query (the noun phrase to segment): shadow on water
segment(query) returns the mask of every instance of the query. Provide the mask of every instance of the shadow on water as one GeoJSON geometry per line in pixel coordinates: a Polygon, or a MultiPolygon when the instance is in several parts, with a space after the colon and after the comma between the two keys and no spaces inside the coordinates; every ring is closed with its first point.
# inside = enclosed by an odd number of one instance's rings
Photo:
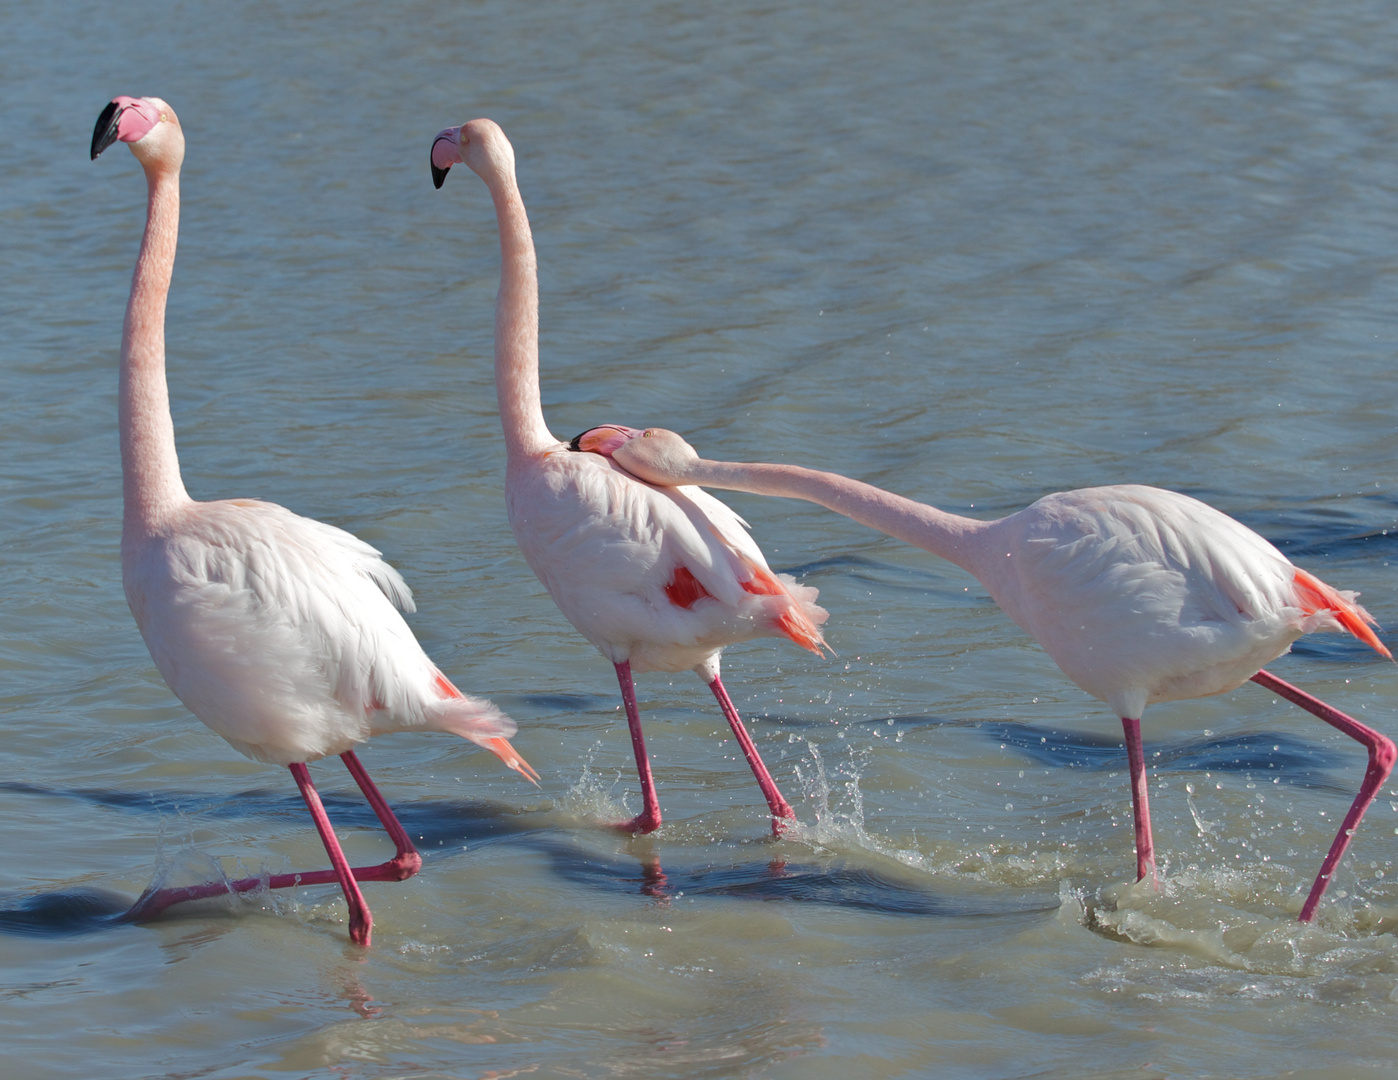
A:
{"type": "MultiPolygon", "coordinates": [[[[156,795],[99,789],[53,789],[20,782],[0,782],[0,793],[65,798],[106,807],[166,817],[182,814],[203,819],[286,819],[298,826],[312,827],[305,805],[298,795],[265,790],[213,796],[206,793],[164,793],[156,795]]],[[[536,834],[546,822],[540,815],[522,814],[483,800],[408,803],[396,809],[398,818],[427,858],[432,858],[434,848],[447,846],[459,852],[465,844],[481,844],[536,834]]],[[[59,936],[94,932],[125,924],[134,898],[103,890],[76,888],[31,895],[0,893],[0,933],[43,936],[59,936]]],[[[337,829],[382,831],[373,811],[357,796],[322,791],[322,800],[337,829]]]]}
{"type": "Polygon", "coordinates": [[[683,866],[680,855],[669,856],[663,869],[657,856],[585,854],[572,844],[550,845],[556,874],[579,885],[611,892],[618,886],[656,899],[690,896],[728,897],[743,900],[814,904],[887,915],[935,917],[991,917],[1056,911],[1060,905],[1058,895],[1038,894],[1008,898],[1001,894],[963,889],[939,891],[917,882],[900,880],[872,868],[835,861],[792,862],[779,858],[716,866],[711,863],[683,866]]]}
{"type": "MultiPolygon", "coordinates": [[[[1290,735],[1263,731],[1220,737],[1202,737],[1169,743],[1145,743],[1145,759],[1151,770],[1164,769],[1235,773],[1257,778],[1274,778],[1293,786],[1344,793],[1351,790],[1329,778],[1323,770],[1340,765],[1338,756],[1320,747],[1290,735]]],[[[1125,768],[1125,749],[1123,739],[1078,732],[1068,732],[1023,723],[989,722],[981,726],[987,736],[1015,748],[1040,763],[1055,767],[1097,770],[1125,768]]]]}
{"type": "MultiPolygon", "coordinates": [[[[502,842],[539,852],[561,880],[606,893],[628,893],[664,901],[681,894],[822,905],[889,915],[935,917],[976,917],[1014,915],[1056,910],[1057,896],[1006,897],[963,891],[939,891],[915,881],[901,880],[878,870],[834,860],[797,863],[762,857],[722,867],[709,862],[685,864],[683,851],[673,851],[664,869],[654,853],[598,852],[595,834],[586,830],[571,840],[547,811],[523,813],[483,800],[411,802],[394,808],[401,822],[429,862],[462,856],[464,848],[502,842]]],[[[0,783],[0,793],[68,798],[128,811],[166,816],[178,813],[207,820],[288,818],[309,827],[304,805],[298,797],[259,789],[229,796],[172,792],[156,796],[97,789],[55,790],[24,783],[0,783]]],[[[97,932],[124,924],[133,898],[91,888],[72,888],[34,895],[0,894],[0,934],[59,936],[97,932]]],[[[381,827],[370,809],[353,796],[326,792],[322,798],[336,827],[377,831],[381,827]]]]}
{"type": "MultiPolygon", "coordinates": [[[[1152,770],[1164,769],[1234,773],[1257,779],[1276,779],[1283,783],[1305,788],[1348,794],[1352,788],[1331,778],[1327,771],[1344,767],[1343,757],[1321,746],[1285,733],[1261,731],[1225,736],[1203,736],[1166,743],[1146,741],[1144,747],[1147,766],[1152,770]]],[[[1066,731],[1022,722],[953,720],[931,714],[909,714],[871,719],[864,724],[881,728],[891,721],[902,729],[961,727],[978,729],[988,738],[1010,746],[1042,764],[1063,769],[1109,770],[1125,768],[1125,747],[1122,737],[1077,731],[1066,731]]]]}
{"type": "Polygon", "coordinates": [[[107,891],[88,889],[72,889],[24,897],[0,893],[0,933],[31,936],[62,936],[91,932],[119,924],[132,902],[131,898],[107,891]]]}

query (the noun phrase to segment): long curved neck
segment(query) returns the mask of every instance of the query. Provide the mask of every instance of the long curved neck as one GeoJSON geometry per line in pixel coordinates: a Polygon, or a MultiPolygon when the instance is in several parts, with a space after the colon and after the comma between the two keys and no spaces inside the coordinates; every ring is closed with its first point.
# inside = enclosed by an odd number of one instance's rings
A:
{"type": "Polygon", "coordinates": [[[700,459],[686,469],[682,482],[772,496],[780,496],[814,502],[869,527],[926,550],[975,573],[979,566],[978,553],[983,546],[982,537],[992,523],[958,516],[838,474],[789,465],[719,462],[700,459]]]}
{"type": "Polygon", "coordinates": [[[173,271],[179,226],[179,171],[158,169],[148,173],[148,217],[124,320],[119,385],[119,425],[124,497],[123,536],[148,530],[172,510],[189,500],[180,475],[166,381],[164,328],[167,299],[173,271]]]}
{"type": "Polygon", "coordinates": [[[538,292],[536,255],[525,206],[513,175],[497,175],[489,184],[497,215],[501,249],[501,281],[495,309],[495,371],[498,402],[509,461],[541,453],[558,442],[549,434],[542,412],[539,382],[538,292]]]}

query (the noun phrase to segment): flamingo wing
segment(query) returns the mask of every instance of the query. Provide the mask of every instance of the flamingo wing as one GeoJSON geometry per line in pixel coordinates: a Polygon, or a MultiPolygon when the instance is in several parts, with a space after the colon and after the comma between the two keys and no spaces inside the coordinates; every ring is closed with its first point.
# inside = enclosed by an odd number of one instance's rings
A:
{"type": "Polygon", "coordinates": [[[1304,610],[1295,591],[1297,569],[1267,541],[1231,518],[1188,496],[1149,487],[1126,485],[1053,494],[997,524],[996,547],[1007,567],[991,572],[987,584],[1006,611],[1036,638],[1070,678],[1125,716],[1138,717],[1146,704],[1223,692],[1239,685],[1310,629],[1340,628],[1334,616],[1304,610]]]}
{"type": "Polygon", "coordinates": [[[815,590],[778,582],[734,511],[697,489],[659,489],[639,481],[600,455],[562,451],[548,455],[541,468],[507,489],[511,521],[523,554],[568,620],[614,663],[629,661],[635,670],[681,670],[694,667],[730,642],[785,633],[778,620],[794,608],[813,628],[825,615],[814,603],[815,590]],[[778,585],[768,590],[767,578],[778,585]]]}
{"type": "Polygon", "coordinates": [[[376,732],[419,727],[454,730],[478,741],[514,734],[514,724],[487,703],[463,697],[440,717],[446,697],[435,684],[440,674],[422,650],[399,611],[412,609],[411,593],[401,576],[369,545],[341,529],[293,514],[278,505],[248,500],[194,504],[172,528],[143,547],[127,574],[128,598],[159,669],[178,697],[206,724],[249,757],[284,765],[345,751],[376,732]],[[467,723],[463,711],[479,721],[479,731],[467,723]]]}

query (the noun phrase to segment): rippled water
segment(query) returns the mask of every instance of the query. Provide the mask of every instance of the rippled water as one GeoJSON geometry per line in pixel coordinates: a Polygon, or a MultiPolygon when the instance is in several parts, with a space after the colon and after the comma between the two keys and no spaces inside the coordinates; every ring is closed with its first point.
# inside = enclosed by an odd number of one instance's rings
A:
{"type": "MultiPolygon", "coordinates": [[[[497,236],[486,190],[464,170],[433,192],[426,151],[438,128],[488,114],[512,137],[541,258],[545,411],[559,435],[608,421],[676,427],[710,455],[830,467],[963,513],[999,515],[1056,488],[1132,480],[1187,490],[1236,515],[1394,626],[1397,109],[1393,12],[1378,2],[731,4],[88,4],[53,1],[0,9],[0,76],[8,93],[0,181],[3,421],[0,425],[0,853],[0,1048],[32,1077],[981,1077],[1389,1076],[1398,1046],[1398,790],[1377,802],[1312,928],[1291,921],[1364,768],[1355,744],[1258,689],[1151,709],[1145,725],[1163,890],[1134,889],[1130,805],[1117,721],[1078,691],[961,571],[810,506],[732,497],[774,563],[821,588],[834,662],[767,640],[728,651],[725,678],[803,824],[781,842],[768,838],[761,798],[704,688],[689,675],[639,680],[667,825],[633,841],[599,827],[638,806],[612,669],[566,625],[513,548],[501,501],[503,456],[489,370],[497,236]],[[208,904],[138,927],[110,920],[149,883],[322,865],[323,855],[288,775],[244,760],[190,717],[159,680],[125,607],[119,580],[114,366],[145,188],[124,150],[87,162],[91,123],[115,93],[158,93],[178,109],[187,134],[182,235],[169,321],[171,395],[186,482],[195,497],[260,496],[347,528],[383,549],[417,591],[416,631],[443,669],[520,720],[519,747],[545,777],[536,792],[457,739],[402,734],[374,741],[361,755],[427,856],[418,879],[370,886],[375,946],[351,949],[334,887],[208,904]]],[[[1351,641],[1307,639],[1272,669],[1393,735],[1398,672],[1351,641]]],[[[386,842],[336,762],[314,768],[352,859],[379,859],[386,842]]]]}

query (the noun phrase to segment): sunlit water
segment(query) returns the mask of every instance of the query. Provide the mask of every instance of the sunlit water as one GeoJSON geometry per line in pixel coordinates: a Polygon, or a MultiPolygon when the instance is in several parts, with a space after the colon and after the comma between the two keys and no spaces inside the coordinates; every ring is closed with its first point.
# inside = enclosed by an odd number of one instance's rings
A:
{"type": "MultiPolygon", "coordinates": [[[[625,839],[602,827],[639,808],[612,669],[566,625],[513,548],[501,497],[503,461],[490,367],[497,234],[486,189],[464,169],[433,191],[426,156],[438,128],[488,114],[512,137],[540,254],[546,413],[561,436],[607,421],[677,427],[710,456],[803,462],[836,469],[963,513],[997,516],[1055,489],[1126,480],[1180,488],[1231,512],[1398,626],[1394,573],[1398,35],[1387,3],[834,3],[800,6],[573,4],[120,5],[53,1],[0,8],[3,419],[0,423],[0,908],[3,1073],[36,1077],[937,1077],[1390,1076],[1398,1049],[1398,791],[1376,803],[1312,928],[1291,921],[1364,769],[1355,744],[1254,686],[1146,714],[1161,891],[1134,886],[1129,797],[1118,723],[1078,689],[958,570],[811,506],[732,497],[776,565],[821,588],[833,661],[769,640],[728,650],[725,678],[802,823],[780,842],[769,837],[761,797],[703,686],[689,675],[638,681],[667,824],[651,838],[625,839]],[[195,497],[260,496],[349,529],[383,549],[417,591],[416,633],[452,678],[513,714],[541,791],[449,736],[389,736],[361,754],[427,856],[416,880],[366,887],[377,925],[369,952],[347,946],[343,902],[333,886],[203,904],[138,927],[111,920],[147,885],[322,866],[324,857],[288,775],[241,759],[175,702],[152,667],[121,596],[114,385],[121,316],[141,226],[145,185],[125,149],[87,162],[93,119],[114,93],[158,93],[177,107],[188,136],[181,243],[169,318],[170,382],[185,480],[195,497]]],[[[1328,635],[1304,641],[1272,670],[1394,734],[1398,671],[1352,642],[1328,635]]],[[[314,767],[352,860],[380,860],[387,844],[338,762],[314,767]]]]}

